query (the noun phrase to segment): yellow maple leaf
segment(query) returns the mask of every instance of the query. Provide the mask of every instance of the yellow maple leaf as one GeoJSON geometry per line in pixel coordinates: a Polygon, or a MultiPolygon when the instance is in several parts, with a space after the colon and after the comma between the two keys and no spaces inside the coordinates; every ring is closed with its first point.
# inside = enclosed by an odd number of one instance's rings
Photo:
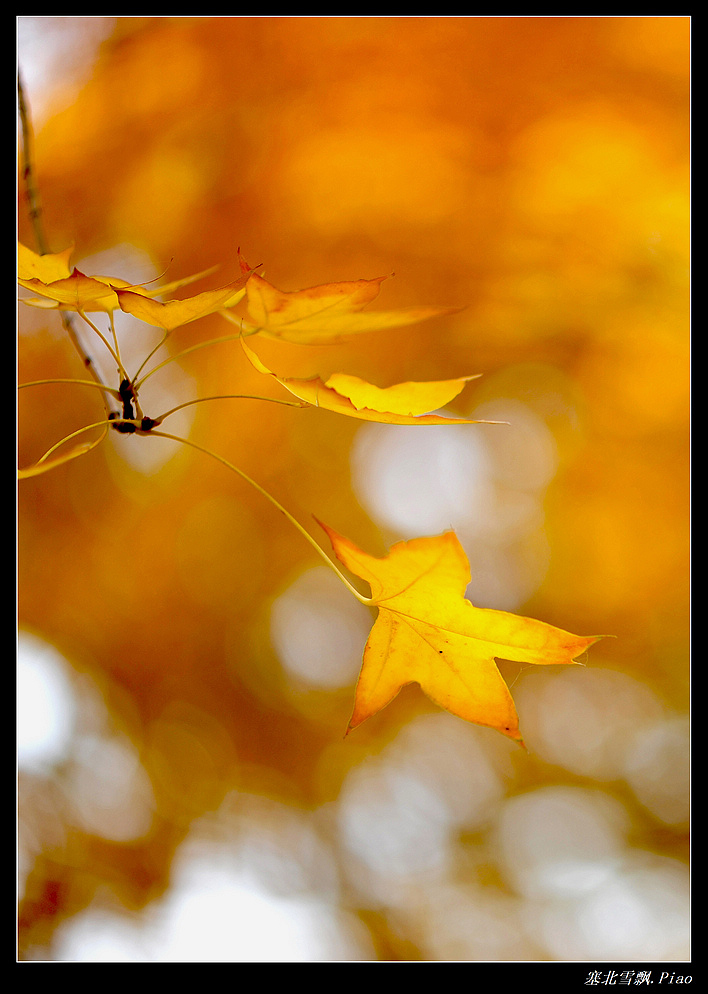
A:
{"type": "Polygon", "coordinates": [[[445,380],[416,382],[408,381],[384,388],[380,388],[362,379],[348,374],[334,373],[327,378],[326,387],[348,399],[358,411],[366,409],[376,411],[407,415],[417,417],[444,407],[460,393],[468,381],[480,377],[480,374],[445,380]]]}
{"type": "Polygon", "coordinates": [[[362,313],[362,309],[379,295],[381,283],[389,277],[330,283],[291,292],[280,291],[257,273],[252,272],[246,285],[245,306],[245,321],[264,336],[306,344],[312,344],[339,341],[353,334],[408,325],[440,315],[454,313],[458,308],[428,306],[404,308],[400,310],[362,313]]]}
{"type": "Polygon", "coordinates": [[[439,425],[483,423],[474,419],[451,418],[425,413],[443,406],[459,394],[467,382],[477,376],[471,376],[442,381],[408,382],[385,388],[379,388],[359,378],[345,374],[333,374],[325,381],[318,377],[307,379],[281,377],[272,372],[242,339],[241,344],[249,359],[258,371],[274,378],[294,396],[310,405],[362,420],[401,425],[439,425]]]}
{"type": "Polygon", "coordinates": [[[405,685],[416,682],[434,703],[465,720],[495,729],[521,743],[518,719],[512,696],[495,663],[496,658],[536,664],[570,664],[600,637],[580,637],[542,622],[501,611],[477,608],[463,596],[470,579],[469,562],[454,532],[396,543],[385,558],[378,559],[360,550],[354,543],[320,522],[330,539],[336,556],[348,570],[367,582],[371,589],[371,605],[378,607],[378,615],[366,645],[356,691],[355,705],[348,731],[387,706],[405,685]]]}
{"type": "Polygon", "coordinates": [[[109,312],[119,308],[118,299],[115,291],[118,286],[130,287],[129,283],[116,278],[100,277],[89,277],[75,267],[69,276],[46,284],[38,278],[26,280],[18,278],[18,283],[24,288],[39,294],[41,299],[24,299],[22,302],[30,306],[60,309],[86,313],[99,311],[109,312]]]}
{"type": "MultiPolygon", "coordinates": [[[[73,250],[73,245],[60,253],[40,255],[18,242],[17,263],[19,286],[38,294],[40,298],[24,298],[21,303],[38,308],[66,310],[85,313],[96,312],[111,312],[121,307],[117,291],[131,292],[133,298],[150,301],[154,297],[165,294],[208,275],[211,269],[154,288],[146,284],[137,285],[116,277],[98,275],[88,276],[76,268],[70,268],[68,262],[73,250]]],[[[212,291],[196,297],[203,298],[198,304],[179,301],[180,309],[154,303],[154,307],[146,312],[153,320],[138,314],[145,322],[165,328],[164,321],[175,322],[168,330],[187,321],[177,319],[177,315],[195,313],[197,317],[187,317],[191,321],[223,306],[233,306],[243,295],[243,285],[248,277],[245,271],[243,276],[232,285],[231,293],[212,291]],[[208,302],[213,302],[213,306],[208,309],[208,302]]],[[[133,303],[134,308],[139,311],[139,304],[133,303]]],[[[198,298],[187,298],[194,303],[198,298]]],[[[130,302],[124,309],[129,310],[130,302]]]]}
{"type": "Polygon", "coordinates": [[[116,294],[119,305],[122,310],[153,326],[161,328],[167,332],[227,307],[234,306],[244,295],[243,285],[248,277],[243,276],[228,286],[204,292],[181,300],[171,300],[163,303],[132,289],[116,289],[116,294]]]}
{"type": "Polygon", "coordinates": [[[18,241],[17,248],[17,264],[18,280],[23,281],[37,279],[46,284],[68,277],[71,273],[68,261],[73,252],[74,246],[72,245],[60,253],[40,255],[18,241]]]}

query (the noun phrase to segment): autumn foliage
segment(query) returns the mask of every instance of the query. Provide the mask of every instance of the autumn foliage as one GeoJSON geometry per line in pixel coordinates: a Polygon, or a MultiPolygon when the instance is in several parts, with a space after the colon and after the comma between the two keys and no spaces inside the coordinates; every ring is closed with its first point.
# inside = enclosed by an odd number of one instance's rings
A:
{"type": "Polygon", "coordinates": [[[687,860],[682,739],[671,739],[688,701],[688,256],[687,27],[684,18],[427,18],[118,17],[87,80],[35,116],[34,167],[48,249],[38,246],[20,162],[18,213],[18,611],[21,633],[55,647],[67,663],[80,704],[73,751],[60,768],[20,775],[21,851],[20,958],[51,958],[84,912],[159,909],[176,886],[181,853],[220,832],[236,852],[289,898],[317,894],[342,920],[342,959],[641,959],[684,954],[683,932],[670,921],[642,937],[588,931],[587,921],[613,920],[584,868],[613,873],[648,921],[687,860]],[[86,741],[126,742],[147,787],[102,813],[102,789],[120,782],[111,769],[92,789],[81,787],[86,741]],[[616,849],[571,849],[595,816],[620,836],[612,804],[632,823],[616,849]],[[564,892],[566,866],[588,886],[564,892]]]}
{"type": "MultiPolygon", "coordinates": [[[[571,663],[598,638],[580,638],[545,624],[503,612],[477,609],[462,597],[470,581],[469,564],[453,532],[395,545],[385,562],[376,560],[324,525],[339,560],[371,586],[371,598],[359,598],[379,608],[379,617],[366,646],[350,729],[385,707],[408,683],[417,683],[433,701],[463,719],[493,728],[521,741],[514,704],[494,661],[499,657],[529,663],[571,663]]],[[[18,249],[20,286],[41,296],[24,302],[41,307],[45,301],[84,317],[87,312],[103,311],[111,317],[117,308],[165,332],[162,345],[173,330],[216,312],[241,327],[241,336],[265,333],[301,343],[342,341],[348,334],[410,324],[436,314],[434,307],[394,312],[361,314],[361,308],[378,295],[381,279],[333,284],[282,294],[240,258],[241,276],[223,288],[179,299],[159,301],[152,298],[166,288],[146,290],[113,277],[88,277],[66,265],[66,253],[39,256],[21,244],[18,249]],[[231,311],[245,300],[245,316],[239,319],[231,311]]],[[[431,382],[406,382],[381,389],[347,374],[332,374],[326,382],[276,377],[241,339],[242,346],[255,369],[274,379],[305,404],[372,422],[426,426],[476,423],[474,419],[453,419],[429,413],[455,399],[471,377],[431,382]]],[[[170,415],[139,416],[138,378],[126,377],[115,332],[115,351],[103,340],[117,364],[121,384],[112,390],[97,382],[96,386],[123,403],[123,411],[110,411],[98,441],[112,428],[124,433],[151,434],[170,415]]],[[[18,471],[21,478],[39,475],[92,450],[95,444],[82,442],[57,456],[55,445],[32,466],[18,471]]]]}
{"type": "Polygon", "coordinates": [[[436,537],[414,539],[394,546],[384,561],[373,558],[324,525],[339,560],[371,586],[371,601],[380,612],[364,651],[364,662],[358,683],[355,708],[349,727],[353,728],[388,704],[406,684],[416,682],[436,704],[466,720],[493,728],[520,741],[518,721],[512,699],[494,661],[501,658],[536,664],[570,664],[598,638],[581,638],[542,623],[503,612],[476,608],[462,596],[470,581],[469,565],[457,538],[451,531],[436,537]]]}

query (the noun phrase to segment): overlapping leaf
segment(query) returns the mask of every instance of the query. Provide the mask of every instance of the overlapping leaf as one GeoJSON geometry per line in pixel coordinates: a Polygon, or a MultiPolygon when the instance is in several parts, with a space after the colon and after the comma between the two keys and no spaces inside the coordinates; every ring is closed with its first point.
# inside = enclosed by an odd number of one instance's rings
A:
{"type": "Polygon", "coordinates": [[[153,299],[148,295],[130,290],[117,289],[116,294],[120,309],[144,322],[170,332],[176,328],[218,311],[235,305],[244,295],[243,285],[248,277],[244,276],[226,287],[204,292],[181,300],[171,300],[164,303],[153,299]]]}
{"type": "MultiPolygon", "coordinates": [[[[468,721],[493,728],[521,742],[515,705],[495,662],[501,658],[536,664],[571,663],[598,638],[577,636],[541,622],[500,611],[476,608],[463,596],[470,579],[469,563],[454,532],[396,543],[384,559],[375,559],[323,524],[339,561],[371,586],[370,603],[378,608],[378,615],[367,642],[350,725],[350,730],[382,709],[409,683],[417,683],[436,704],[468,721]]],[[[217,311],[226,312],[245,297],[247,315],[254,330],[293,342],[330,342],[354,332],[411,323],[444,312],[436,307],[362,315],[361,309],[378,295],[382,279],[324,285],[293,293],[282,293],[253,271],[238,253],[242,276],[227,286],[180,300],[155,301],[168,287],[149,290],[115,278],[91,277],[69,267],[70,248],[56,255],[39,256],[20,245],[18,252],[18,275],[21,286],[37,291],[46,305],[75,311],[114,311],[117,307],[168,334],[175,328],[217,311]]],[[[243,350],[257,371],[272,378],[303,403],[367,421],[404,425],[433,425],[477,423],[471,419],[447,418],[435,413],[454,399],[474,376],[424,382],[404,382],[383,389],[354,376],[336,373],[325,380],[282,377],[271,371],[241,337],[243,350]]],[[[109,420],[98,438],[56,453],[57,445],[35,464],[20,471],[21,478],[37,475],[91,451],[107,434],[109,420]]],[[[171,284],[170,289],[191,281],[194,277],[171,284]]]]}
{"type": "Polygon", "coordinates": [[[281,291],[253,271],[246,285],[245,304],[245,321],[251,328],[268,337],[305,344],[319,344],[340,341],[354,334],[409,325],[437,316],[452,313],[458,309],[429,306],[405,308],[391,311],[361,312],[365,306],[375,300],[386,277],[331,283],[291,292],[281,291]]]}
{"type": "Polygon", "coordinates": [[[133,314],[143,321],[168,331],[225,307],[234,305],[244,296],[244,288],[249,272],[242,271],[242,276],[225,287],[180,300],[163,303],[153,299],[200,279],[213,270],[207,270],[160,286],[136,285],[117,277],[88,276],[76,268],[70,269],[68,262],[72,249],[53,255],[39,255],[20,243],[18,247],[18,283],[24,288],[38,294],[38,298],[23,299],[23,303],[30,306],[87,313],[96,312],[110,312],[120,309],[133,314]]]}
{"type": "Polygon", "coordinates": [[[446,380],[417,382],[408,381],[385,388],[380,388],[352,375],[339,373],[334,373],[327,378],[326,386],[349,400],[358,411],[367,409],[417,417],[442,408],[457,396],[471,379],[479,378],[480,374],[446,380]]]}
{"type": "Polygon", "coordinates": [[[21,301],[29,306],[58,309],[85,313],[96,312],[110,312],[119,308],[119,302],[115,290],[119,287],[128,287],[132,285],[118,278],[98,277],[88,277],[75,267],[68,277],[45,284],[41,279],[17,280],[22,287],[40,295],[40,299],[29,298],[21,301]]]}
{"type": "Polygon", "coordinates": [[[416,682],[434,703],[467,721],[493,728],[516,741],[521,741],[517,713],[508,688],[497,668],[496,658],[535,664],[571,664],[599,638],[576,636],[542,622],[501,611],[477,608],[463,596],[470,579],[469,562],[454,532],[396,543],[383,560],[373,557],[324,524],[336,555],[346,568],[370,585],[372,604],[378,608],[378,616],[367,641],[349,730],[355,727],[388,705],[405,685],[416,682]]]}
{"type": "Polygon", "coordinates": [[[476,376],[439,381],[401,383],[389,388],[378,388],[358,378],[344,374],[334,374],[325,381],[318,377],[307,379],[280,377],[268,368],[251,348],[242,340],[244,351],[256,369],[273,378],[298,399],[310,405],[362,420],[401,425],[441,425],[482,423],[474,419],[450,418],[435,414],[425,413],[445,405],[460,393],[467,382],[476,376]]]}
{"type": "Polygon", "coordinates": [[[17,251],[17,260],[18,280],[23,286],[25,281],[36,279],[45,285],[68,277],[72,273],[68,261],[74,250],[73,244],[60,253],[40,255],[22,244],[18,242],[17,251]]]}

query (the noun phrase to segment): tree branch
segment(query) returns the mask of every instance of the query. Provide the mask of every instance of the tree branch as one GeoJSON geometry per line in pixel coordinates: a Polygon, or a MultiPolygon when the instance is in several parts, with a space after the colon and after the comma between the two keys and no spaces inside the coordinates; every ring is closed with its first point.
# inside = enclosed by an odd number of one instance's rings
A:
{"type": "MultiPolygon", "coordinates": [[[[42,220],[42,212],[38,187],[36,182],[33,161],[33,132],[29,107],[25,95],[20,72],[18,68],[18,101],[22,132],[22,149],[23,157],[22,176],[25,187],[30,219],[39,255],[48,254],[49,250],[44,231],[42,220]]],[[[89,355],[80,341],[71,316],[62,311],[61,318],[65,329],[85,368],[104,391],[108,390],[89,355]]],[[[107,413],[112,413],[105,392],[104,401],[107,413]]]]}

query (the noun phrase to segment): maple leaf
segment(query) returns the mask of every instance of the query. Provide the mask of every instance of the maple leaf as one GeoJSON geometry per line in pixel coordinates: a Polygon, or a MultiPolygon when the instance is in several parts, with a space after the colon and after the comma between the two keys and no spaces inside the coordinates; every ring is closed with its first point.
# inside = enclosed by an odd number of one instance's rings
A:
{"type": "Polygon", "coordinates": [[[116,286],[130,287],[129,283],[118,278],[98,277],[89,277],[75,267],[68,277],[46,283],[38,278],[26,279],[18,279],[18,283],[23,287],[40,295],[41,299],[23,299],[23,303],[32,306],[88,313],[98,311],[109,312],[118,308],[119,304],[115,291],[116,286]]]}
{"type": "Polygon", "coordinates": [[[280,377],[270,370],[250,347],[241,339],[242,346],[247,356],[257,370],[274,378],[294,396],[310,405],[363,420],[402,425],[438,425],[483,423],[473,419],[451,418],[426,413],[443,406],[459,394],[467,382],[481,374],[447,380],[420,382],[406,382],[386,388],[379,388],[357,377],[346,374],[333,374],[325,381],[318,377],[307,379],[280,377]]]}
{"type": "Polygon", "coordinates": [[[463,596],[471,577],[468,560],[454,532],[396,543],[383,560],[373,557],[321,522],[337,557],[347,569],[370,584],[372,605],[379,610],[364,651],[363,662],[357,685],[354,710],[348,727],[349,731],[388,705],[405,685],[416,682],[434,703],[467,721],[493,728],[521,743],[517,713],[508,688],[496,666],[496,658],[536,664],[570,664],[601,637],[580,637],[539,621],[496,610],[477,608],[463,596]]]}
{"type": "Polygon", "coordinates": [[[227,307],[234,306],[244,295],[243,285],[248,277],[243,276],[225,287],[205,292],[180,300],[171,300],[163,303],[131,289],[116,289],[116,295],[121,309],[148,324],[161,328],[167,332],[227,307]]]}
{"type": "Polygon", "coordinates": [[[426,306],[405,308],[391,311],[361,313],[362,308],[379,296],[381,283],[389,277],[330,283],[291,292],[280,291],[257,273],[252,272],[246,285],[245,304],[245,319],[252,329],[265,336],[304,344],[312,344],[339,341],[353,334],[408,325],[440,315],[457,312],[458,308],[426,306]]]}
{"type": "Polygon", "coordinates": [[[18,241],[17,250],[17,266],[18,278],[21,282],[36,279],[43,283],[47,284],[70,276],[71,272],[68,261],[73,252],[74,246],[70,246],[61,253],[53,254],[49,253],[40,255],[18,241]]]}
{"type": "Polygon", "coordinates": [[[73,246],[57,254],[40,255],[18,242],[18,284],[24,288],[38,294],[39,298],[22,299],[22,303],[35,307],[83,312],[111,312],[122,306],[117,292],[124,291],[131,295],[123,309],[149,323],[169,330],[225,306],[232,306],[243,297],[243,286],[248,278],[246,273],[225,290],[210,291],[185,300],[161,304],[151,299],[195,281],[210,273],[211,269],[156,287],[137,285],[116,277],[86,275],[77,268],[70,269],[68,262],[73,246]],[[140,309],[140,301],[144,302],[144,312],[140,309]]]}

